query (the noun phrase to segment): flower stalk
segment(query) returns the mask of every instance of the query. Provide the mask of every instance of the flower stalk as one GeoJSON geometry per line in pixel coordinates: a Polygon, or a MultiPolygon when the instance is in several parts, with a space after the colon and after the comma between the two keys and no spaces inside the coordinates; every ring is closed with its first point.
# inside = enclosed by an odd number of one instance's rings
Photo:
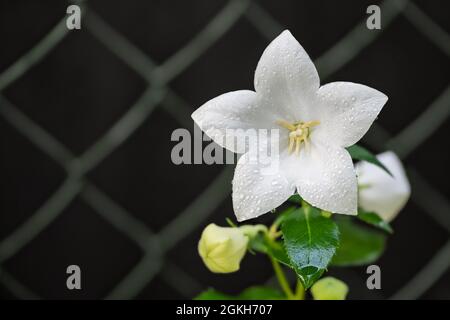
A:
{"type": "Polygon", "coordinates": [[[278,281],[281,288],[285,294],[288,300],[295,300],[296,296],[292,291],[284,273],[278,261],[276,261],[273,257],[269,256],[276,276],[278,281]]]}
{"type": "Polygon", "coordinates": [[[305,290],[301,282],[297,278],[297,282],[295,296],[294,295],[295,300],[304,300],[305,298],[305,290]]]}

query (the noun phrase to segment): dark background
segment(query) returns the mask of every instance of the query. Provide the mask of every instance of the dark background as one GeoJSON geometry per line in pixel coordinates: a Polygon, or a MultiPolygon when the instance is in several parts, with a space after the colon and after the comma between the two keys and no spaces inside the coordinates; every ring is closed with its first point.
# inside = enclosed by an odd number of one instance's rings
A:
{"type": "MultiPolygon", "coordinates": [[[[86,0],[82,9],[82,30],[68,31],[65,26],[66,1],[1,1],[0,5],[0,137],[1,141],[0,282],[0,296],[4,298],[87,299],[106,298],[190,298],[209,285],[232,294],[250,285],[264,282],[272,277],[271,265],[261,256],[247,256],[238,274],[214,275],[203,266],[196,249],[201,230],[209,223],[225,224],[225,217],[233,217],[230,194],[233,166],[215,165],[173,165],[170,158],[172,130],[179,127],[194,129],[189,114],[204,102],[224,92],[253,87],[253,73],[262,51],[284,28],[288,28],[315,61],[323,83],[339,80],[359,82],[376,88],[389,96],[389,101],[363,143],[374,152],[392,149],[404,159],[412,185],[412,198],[393,224],[396,233],[390,237],[386,252],[378,262],[382,271],[382,290],[370,291],[365,287],[365,268],[331,269],[329,273],[349,283],[351,299],[398,298],[450,299],[450,221],[448,151],[450,96],[449,88],[450,54],[449,1],[412,1],[403,6],[403,1],[388,0],[382,3],[382,30],[365,29],[366,7],[375,1],[137,1],[86,0]],[[82,271],[82,291],[66,290],[66,266],[78,264],[82,271]]],[[[272,218],[266,215],[259,222],[272,218]]]]}

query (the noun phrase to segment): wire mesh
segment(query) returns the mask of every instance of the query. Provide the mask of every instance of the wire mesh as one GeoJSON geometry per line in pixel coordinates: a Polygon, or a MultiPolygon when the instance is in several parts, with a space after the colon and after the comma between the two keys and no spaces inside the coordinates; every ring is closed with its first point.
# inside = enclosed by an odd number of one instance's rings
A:
{"type": "MultiPolygon", "coordinates": [[[[104,298],[111,299],[129,299],[135,297],[158,274],[170,286],[187,298],[204,286],[168,259],[165,254],[198,226],[229,196],[232,168],[226,167],[218,177],[184,210],[173,220],[158,232],[153,231],[90,181],[86,174],[97,166],[127,139],[133,139],[132,134],[151,116],[155,108],[161,108],[182,126],[187,127],[191,125],[190,110],[187,103],[170,86],[170,82],[182,73],[210,47],[221,39],[238,20],[245,19],[264,37],[269,41],[285,28],[256,1],[230,0],[209,23],[182,48],[159,65],[93,11],[87,3],[82,3],[83,25],[94,37],[147,82],[147,87],[136,101],[120,119],[85,151],[80,156],[76,156],[58,140],[19,109],[1,93],[48,55],[69,33],[65,25],[65,17],[40,41],[33,48],[0,74],[0,115],[18,131],[65,170],[66,178],[55,193],[45,201],[37,211],[0,243],[0,282],[19,298],[39,299],[37,295],[6,271],[1,265],[30,243],[39,234],[52,224],[74,198],[78,196],[108,223],[125,235],[137,245],[143,253],[141,260],[104,298]]],[[[406,17],[418,32],[426,36],[440,50],[450,57],[449,35],[413,3],[405,1],[384,1],[381,6],[383,14],[383,30],[367,37],[365,18],[315,61],[321,77],[326,78],[347,64],[367,46],[374,42],[400,14],[406,17]]],[[[376,150],[390,149],[405,157],[426,141],[447,119],[450,112],[450,87],[446,88],[413,122],[395,136],[390,136],[380,125],[374,125],[365,141],[376,150]]],[[[413,187],[412,200],[450,233],[450,205],[446,197],[429,183],[413,168],[409,166],[408,171],[413,187]]],[[[450,266],[450,239],[421,270],[391,298],[417,298],[427,290],[450,266]]]]}

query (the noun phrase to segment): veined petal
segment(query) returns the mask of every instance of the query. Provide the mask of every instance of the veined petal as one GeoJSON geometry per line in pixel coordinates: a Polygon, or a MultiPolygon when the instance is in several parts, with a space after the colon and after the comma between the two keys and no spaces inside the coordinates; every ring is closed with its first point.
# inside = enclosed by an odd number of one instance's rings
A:
{"type": "Polygon", "coordinates": [[[289,178],[297,187],[298,194],[307,202],[318,208],[335,213],[353,215],[357,215],[357,184],[356,175],[350,155],[344,148],[327,145],[316,140],[312,142],[308,149],[302,149],[298,155],[292,154],[282,157],[281,166],[289,178]]]}
{"type": "Polygon", "coordinates": [[[249,219],[255,218],[276,208],[284,202],[294,193],[295,187],[289,183],[280,170],[279,163],[273,162],[265,165],[260,162],[256,163],[243,155],[239,160],[236,167],[233,180],[233,191],[232,195],[234,211],[239,222],[249,219]]]}
{"type": "Polygon", "coordinates": [[[333,82],[322,86],[318,91],[317,96],[317,107],[321,110],[319,119],[321,123],[320,128],[318,127],[317,133],[321,139],[328,141],[333,141],[342,147],[347,147],[352,145],[359,141],[368,130],[389,98],[379,91],[367,86],[350,82],[333,82]]]}
{"type": "Polygon", "coordinates": [[[279,109],[279,114],[286,120],[294,121],[300,119],[308,121],[311,116],[311,106],[310,102],[320,85],[320,80],[316,68],[306,52],[303,48],[287,29],[271,42],[262,55],[258,63],[255,73],[254,83],[256,92],[264,98],[268,100],[273,104],[273,108],[279,109]]]}
{"type": "Polygon", "coordinates": [[[358,175],[358,183],[360,187],[359,194],[359,204],[365,211],[372,211],[380,215],[385,221],[389,221],[393,220],[409,199],[410,193],[410,185],[401,162],[393,152],[390,151],[377,155],[378,160],[385,165],[393,175],[392,177],[379,167],[364,161],[356,163],[356,168],[358,175]]]}
{"type": "Polygon", "coordinates": [[[240,90],[238,91],[228,92],[210,100],[197,109],[192,115],[193,119],[200,128],[203,131],[215,142],[221,146],[233,152],[238,152],[242,153],[243,151],[237,150],[238,145],[235,139],[237,137],[241,139],[245,138],[246,130],[255,130],[263,128],[270,128],[276,126],[274,117],[270,117],[270,113],[257,97],[255,92],[248,90],[240,90]]]}

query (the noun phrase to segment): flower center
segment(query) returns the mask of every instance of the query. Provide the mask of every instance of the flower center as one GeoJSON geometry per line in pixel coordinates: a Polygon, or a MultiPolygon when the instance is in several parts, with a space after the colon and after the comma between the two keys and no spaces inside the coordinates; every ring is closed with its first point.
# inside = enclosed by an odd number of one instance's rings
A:
{"type": "Polygon", "coordinates": [[[290,155],[293,151],[297,155],[299,154],[302,144],[304,144],[306,148],[309,148],[309,143],[308,139],[311,132],[311,128],[320,124],[320,121],[311,121],[307,122],[299,121],[293,123],[283,120],[279,120],[275,123],[289,130],[289,138],[288,151],[290,155]]]}

